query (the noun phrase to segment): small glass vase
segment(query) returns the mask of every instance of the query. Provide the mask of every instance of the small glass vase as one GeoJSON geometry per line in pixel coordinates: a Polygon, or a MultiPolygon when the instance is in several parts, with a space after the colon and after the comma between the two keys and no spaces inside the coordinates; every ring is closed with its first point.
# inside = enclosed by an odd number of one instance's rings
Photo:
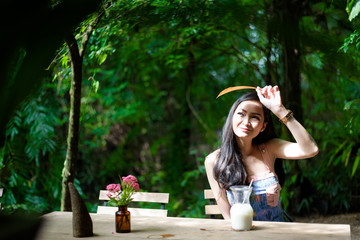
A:
{"type": "Polygon", "coordinates": [[[118,210],[115,214],[115,222],[116,232],[119,233],[126,233],[131,232],[131,228],[130,213],[127,208],[128,208],[127,204],[126,206],[118,206],[118,210]]]}

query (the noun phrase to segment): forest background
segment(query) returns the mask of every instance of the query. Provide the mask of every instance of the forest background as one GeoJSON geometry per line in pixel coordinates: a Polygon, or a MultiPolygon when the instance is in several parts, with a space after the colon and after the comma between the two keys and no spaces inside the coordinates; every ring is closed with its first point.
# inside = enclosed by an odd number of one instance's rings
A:
{"type": "MultiPolygon", "coordinates": [[[[4,212],[12,213],[22,211],[41,214],[67,208],[62,182],[73,181],[85,200],[90,212],[96,212],[99,191],[108,184],[119,181],[119,176],[131,174],[138,178],[142,191],[170,192],[170,202],[166,205],[170,216],[205,217],[203,189],[209,187],[204,168],[204,157],[219,146],[221,129],[231,105],[243,92],[232,92],[216,100],[217,94],[225,88],[238,85],[261,86],[270,84],[280,86],[284,105],[293,111],[297,119],[303,123],[319,145],[320,153],[312,159],[295,161],[280,160],[285,174],[281,197],[284,208],[294,216],[315,212],[323,214],[358,211],[360,191],[359,163],[360,157],[360,78],[358,43],[358,14],[360,6],[358,1],[294,1],[278,0],[248,1],[244,0],[202,1],[79,1],[75,3],[64,1],[39,1],[35,3],[4,1],[8,13],[1,18],[6,36],[2,37],[0,108],[1,131],[0,152],[0,188],[4,188],[4,196],[0,199],[4,212]],[[67,130],[71,120],[75,118],[75,135],[67,130]],[[75,173],[74,179],[68,179],[68,168],[75,173]]],[[[291,141],[287,129],[274,119],[278,135],[291,141]]]]}

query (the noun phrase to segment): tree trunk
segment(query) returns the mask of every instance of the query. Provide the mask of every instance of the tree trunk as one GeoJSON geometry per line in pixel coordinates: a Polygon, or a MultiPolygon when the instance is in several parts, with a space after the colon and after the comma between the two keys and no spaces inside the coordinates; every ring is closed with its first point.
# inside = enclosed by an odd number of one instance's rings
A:
{"type": "Polygon", "coordinates": [[[61,211],[71,211],[71,203],[70,194],[68,186],[69,182],[73,183],[74,181],[76,169],[76,165],[78,153],[79,131],[80,107],[81,103],[82,67],[83,59],[80,55],[78,45],[76,40],[74,36],[70,36],[66,41],[70,54],[72,74],[72,77],[70,93],[70,100],[71,104],[70,107],[69,122],[67,144],[67,150],[65,164],[63,172],[62,189],[61,211]]]}
{"type": "MultiPolygon", "coordinates": [[[[171,141],[172,143],[167,152],[167,158],[164,164],[167,171],[166,181],[171,182],[179,186],[183,178],[183,174],[194,166],[191,162],[190,153],[190,145],[191,131],[190,127],[191,123],[191,111],[187,99],[190,90],[190,86],[193,80],[195,65],[195,59],[193,54],[189,51],[189,62],[186,71],[180,81],[175,84],[174,91],[176,104],[171,106],[171,111],[169,114],[172,124],[171,133],[171,141]]],[[[174,188],[174,195],[179,196],[183,195],[185,190],[183,187],[174,188]]]]}
{"type": "MultiPolygon", "coordinates": [[[[272,57],[276,58],[274,51],[274,44],[277,44],[274,40],[279,30],[279,20],[281,19],[279,9],[277,9],[274,2],[265,2],[266,22],[267,26],[266,31],[268,41],[265,50],[266,59],[267,59],[265,67],[266,67],[265,84],[268,85],[278,85],[282,93],[285,90],[281,87],[280,74],[281,70],[279,68],[277,61],[271,61],[272,57]]],[[[284,169],[283,163],[283,159],[276,159],[274,167],[279,180],[280,185],[283,186],[285,182],[286,176],[284,169]]],[[[274,119],[276,118],[274,115],[274,119]]]]}
{"type": "Polygon", "coordinates": [[[265,65],[266,69],[265,82],[266,85],[276,85],[280,86],[279,83],[280,85],[279,79],[280,79],[277,62],[271,60],[273,56],[275,58],[273,51],[274,51],[274,39],[276,35],[277,28],[279,20],[279,14],[276,9],[275,11],[275,6],[270,2],[265,2],[265,10],[267,14],[265,15],[266,21],[266,26],[267,24],[266,31],[267,45],[265,49],[266,61],[265,65]]]}
{"type": "MultiPolygon", "coordinates": [[[[62,188],[61,211],[72,211],[71,205],[70,192],[68,186],[69,182],[73,183],[75,178],[77,157],[78,155],[79,131],[80,112],[81,102],[82,73],[82,71],[84,54],[91,35],[103,15],[105,11],[100,11],[94,21],[91,22],[83,36],[80,47],[78,46],[77,41],[73,35],[70,35],[66,40],[70,55],[72,75],[70,94],[70,107],[69,122],[67,144],[67,150],[63,173],[62,188]]],[[[105,8],[110,6],[108,3],[105,8]]]]}
{"type": "MultiPolygon", "coordinates": [[[[274,0],[275,8],[280,10],[279,15],[281,22],[280,34],[279,34],[282,51],[283,75],[284,79],[280,88],[281,89],[283,102],[285,106],[293,111],[296,119],[301,123],[303,123],[303,113],[301,97],[301,90],[300,71],[301,63],[300,52],[301,54],[300,45],[300,36],[299,21],[302,16],[302,6],[303,2],[300,0],[289,1],[285,0],[274,0]]],[[[295,183],[290,183],[290,187],[294,194],[290,202],[289,211],[293,213],[297,211],[297,207],[304,196],[304,190],[301,186],[300,177],[298,177],[295,183]]],[[[298,164],[298,161],[287,161],[290,167],[290,171],[287,176],[301,176],[301,170],[298,164]]],[[[283,126],[282,137],[291,141],[292,137],[290,133],[285,126],[283,126]]]]}
{"type": "Polygon", "coordinates": [[[302,110],[301,97],[300,74],[300,66],[301,62],[300,57],[300,38],[299,21],[301,17],[302,7],[302,0],[290,1],[282,0],[282,21],[283,31],[281,35],[282,37],[282,52],[284,72],[284,80],[282,88],[283,97],[287,107],[291,109],[294,113],[298,121],[301,122],[303,121],[302,110]]]}

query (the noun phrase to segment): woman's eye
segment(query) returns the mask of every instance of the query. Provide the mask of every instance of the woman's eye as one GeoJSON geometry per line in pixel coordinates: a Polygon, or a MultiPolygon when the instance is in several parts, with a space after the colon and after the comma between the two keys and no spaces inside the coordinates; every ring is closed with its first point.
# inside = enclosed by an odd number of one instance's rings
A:
{"type": "Polygon", "coordinates": [[[260,120],[260,118],[256,116],[251,117],[258,120],[260,120]]]}
{"type": "Polygon", "coordinates": [[[244,116],[244,113],[240,112],[238,112],[239,117],[240,116],[244,116]]]}

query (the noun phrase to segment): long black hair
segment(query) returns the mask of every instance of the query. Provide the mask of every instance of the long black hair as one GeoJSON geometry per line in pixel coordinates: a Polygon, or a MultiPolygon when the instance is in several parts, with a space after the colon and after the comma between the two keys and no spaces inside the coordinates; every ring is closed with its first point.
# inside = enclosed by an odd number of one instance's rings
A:
{"type": "MultiPolygon", "coordinates": [[[[243,161],[242,162],[243,157],[241,151],[238,146],[236,141],[236,137],[233,131],[232,125],[232,121],[234,113],[236,109],[241,102],[251,100],[260,102],[256,92],[250,92],[243,95],[238,99],[234,102],[230,110],[225,123],[223,127],[222,136],[222,142],[217,162],[214,167],[214,175],[221,188],[228,190],[231,186],[236,185],[242,185],[247,184],[247,173],[243,161]]],[[[257,145],[266,142],[271,139],[276,137],[272,120],[270,112],[263,104],[264,122],[267,122],[267,125],[264,131],[260,132],[253,140],[253,144],[257,145]]]]}

